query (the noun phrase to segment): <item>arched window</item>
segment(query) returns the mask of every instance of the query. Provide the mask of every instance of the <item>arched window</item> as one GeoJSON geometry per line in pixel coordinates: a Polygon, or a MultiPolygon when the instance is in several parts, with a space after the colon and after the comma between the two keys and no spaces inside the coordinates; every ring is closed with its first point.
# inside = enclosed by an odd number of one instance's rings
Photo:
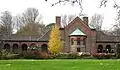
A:
{"type": "Polygon", "coordinates": [[[13,47],[13,53],[18,53],[18,44],[13,44],[12,49],[13,47]]]}
{"type": "Polygon", "coordinates": [[[10,52],[10,45],[9,44],[5,44],[3,48],[5,50],[8,52],[10,52]]]}
{"type": "Polygon", "coordinates": [[[28,46],[26,45],[28,44],[23,44],[22,47],[22,51],[27,51],[28,46]]]}
{"type": "Polygon", "coordinates": [[[103,51],[103,46],[102,45],[98,45],[97,51],[98,53],[102,53],[103,51]]]}
{"type": "Polygon", "coordinates": [[[48,46],[45,44],[44,43],[41,47],[41,51],[44,52],[48,52],[48,46]]]}
{"type": "Polygon", "coordinates": [[[111,45],[107,45],[106,48],[106,53],[111,53],[111,45]]]}
{"type": "Polygon", "coordinates": [[[74,39],[72,37],[71,39],[71,45],[75,44],[74,43],[74,39]]]}
{"type": "Polygon", "coordinates": [[[77,45],[80,45],[80,38],[77,38],[77,45]]]}

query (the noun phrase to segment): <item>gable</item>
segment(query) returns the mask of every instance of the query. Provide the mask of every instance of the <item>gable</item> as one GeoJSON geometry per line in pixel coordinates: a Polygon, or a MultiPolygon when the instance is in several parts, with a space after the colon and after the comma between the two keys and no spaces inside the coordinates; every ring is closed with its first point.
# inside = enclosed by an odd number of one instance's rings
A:
{"type": "Polygon", "coordinates": [[[72,26],[77,22],[86,28],[90,29],[88,25],[87,27],[87,23],[86,25],[79,17],[76,17],[75,19],[68,24],[65,28],[68,28],[72,26]]]}
{"type": "Polygon", "coordinates": [[[68,24],[65,28],[65,30],[66,30],[68,34],[72,33],[74,30],[79,29],[84,33],[88,35],[88,33],[89,35],[91,30],[88,25],[83,22],[79,17],[76,17],[75,19],[68,24]]]}

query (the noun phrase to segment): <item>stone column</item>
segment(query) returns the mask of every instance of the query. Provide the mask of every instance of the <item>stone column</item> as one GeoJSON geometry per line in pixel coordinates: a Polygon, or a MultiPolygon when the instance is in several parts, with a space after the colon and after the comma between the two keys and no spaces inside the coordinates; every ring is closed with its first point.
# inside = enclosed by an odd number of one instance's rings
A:
{"type": "Polygon", "coordinates": [[[71,50],[69,50],[73,53],[77,52],[76,51],[77,41],[75,39],[73,45],[71,45],[71,50]]]}
{"type": "Polygon", "coordinates": [[[85,45],[83,45],[83,40],[81,40],[80,43],[81,52],[85,52],[85,45]]]}

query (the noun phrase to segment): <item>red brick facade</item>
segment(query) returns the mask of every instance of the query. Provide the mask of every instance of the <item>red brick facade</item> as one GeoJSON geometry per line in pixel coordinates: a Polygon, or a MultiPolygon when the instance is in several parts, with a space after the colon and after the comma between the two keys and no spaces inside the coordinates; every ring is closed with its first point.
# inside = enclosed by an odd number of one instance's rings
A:
{"type": "MultiPolygon", "coordinates": [[[[120,42],[120,37],[108,36],[104,34],[104,33],[100,31],[96,31],[95,29],[89,27],[88,21],[88,17],[83,17],[83,19],[81,19],[78,17],[77,17],[66,26],[63,29],[61,26],[61,18],[62,17],[58,16],[56,18],[56,24],[60,26],[61,35],[63,42],[64,40],[64,45],[62,51],[60,52],[88,52],[92,54],[97,53],[105,53],[107,52],[112,53],[116,51],[116,48],[117,46],[120,42]],[[69,35],[74,31],[76,31],[74,30],[78,29],[86,35],[84,36],[79,35],[73,36],[69,35]]],[[[41,51],[44,50],[48,50],[48,44],[50,31],[48,31],[43,37],[35,36],[25,36],[27,37],[22,36],[18,37],[20,36],[14,36],[9,38],[3,39],[1,39],[1,46],[0,48],[3,49],[7,49],[8,51],[18,53],[22,51],[26,51],[27,49],[31,47],[33,48],[37,46],[41,51]]]]}

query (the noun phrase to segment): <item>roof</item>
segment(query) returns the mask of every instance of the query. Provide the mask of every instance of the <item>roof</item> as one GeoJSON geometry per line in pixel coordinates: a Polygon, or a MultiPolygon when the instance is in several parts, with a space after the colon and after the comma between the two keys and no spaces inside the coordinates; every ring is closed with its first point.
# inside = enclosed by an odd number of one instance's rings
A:
{"type": "Polygon", "coordinates": [[[51,30],[48,30],[42,37],[37,40],[44,41],[49,41],[49,38],[51,37],[49,37],[51,30]]]}
{"type": "Polygon", "coordinates": [[[81,31],[82,30],[77,29],[70,34],[72,36],[77,36],[79,35],[82,36],[80,35],[85,36],[87,35],[81,31]]]}
{"type": "Polygon", "coordinates": [[[32,36],[28,35],[12,35],[8,37],[3,37],[2,40],[11,41],[37,41],[38,38],[40,38],[40,35],[36,35],[32,36]]]}
{"type": "Polygon", "coordinates": [[[67,28],[73,25],[76,21],[82,24],[87,28],[89,29],[91,28],[87,26],[83,21],[84,20],[81,20],[78,16],[70,22],[66,27],[67,28]]]}
{"type": "Polygon", "coordinates": [[[97,31],[96,34],[96,41],[99,42],[113,42],[111,43],[115,42],[119,42],[120,41],[120,37],[118,36],[109,36],[101,31],[97,31]]]}
{"type": "MultiPolygon", "coordinates": [[[[49,35],[51,30],[48,30],[43,36],[37,35],[15,35],[17,34],[13,35],[0,38],[4,41],[36,41],[34,42],[39,41],[44,42],[49,41],[49,35]]],[[[1,36],[0,35],[0,37],[1,37],[1,36]]]]}
{"type": "Polygon", "coordinates": [[[90,29],[95,29],[95,27],[94,27],[89,24],[88,27],[89,25],[90,29]]]}

